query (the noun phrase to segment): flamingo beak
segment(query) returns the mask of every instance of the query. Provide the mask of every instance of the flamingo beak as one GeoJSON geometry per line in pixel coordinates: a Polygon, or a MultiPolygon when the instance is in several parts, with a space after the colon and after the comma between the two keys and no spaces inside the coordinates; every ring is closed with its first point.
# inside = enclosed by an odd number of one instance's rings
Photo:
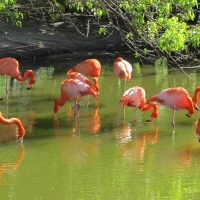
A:
{"type": "Polygon", "coordinates": [[[196,105],[195,110],[198,110],[199,112],[199,109],[196,105]]]}
{"type": "Polygon", "coordinates": [[[33,84],[32,86],[32,84],[28,86],[27,90],[33,89],[32,88],[33,84]]]}
{"type": "Polygon", "coordinates": [[[150,120],[146,120],[146,122],[152,122],[154,120],[152,119],[148,119],[150,120]]]}
{"type": "Polygon", "coordinates": [[[186,114],[187,117],[191,118],[192,115],[190,114],[186,114]]]}
{"type": "Polygon", "coordinates": [[[199,143],[200,141],[200,135],[198,133],[197,135],[199,143]]]}
{"type": "Polygon", "coordinates": [[[1,98],[0,96],[0,101],[3,100],[2,96],[1,98]]]}

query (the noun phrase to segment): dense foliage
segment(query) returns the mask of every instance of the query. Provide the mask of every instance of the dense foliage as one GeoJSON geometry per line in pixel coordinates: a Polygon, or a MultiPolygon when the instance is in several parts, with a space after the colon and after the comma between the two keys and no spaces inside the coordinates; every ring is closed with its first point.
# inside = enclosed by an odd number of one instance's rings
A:
{"type": "MultiPolygon", "coordinates": [[[[61,19],[67,23],[71,23],[70,19],[66,13],[74,14],[75,13],[93,18],[99,25],[99,34],[106,34],[109,36],[108,28],[119,31],[121,37],[132,51],[135,57],[149,60],[154,60],[158,57],[167,57],[169,62],[175,64],[179,64],[185,61],[193,60],[198,57],[200,41],[200,27],[198,23],[199,12],[197,0],[117,0],[53,0],[45,2],[50,6],[47,10],[52,20],[56,20],[61,19]]],[[[21,25],[19,19],[24,18],[22,13],[13,9],[17,5],[15,0],[0,0],[0,10],[4,15],[6,17],[11,19],[13,23],[19,26],[21,25]]],[[[44,1],[34,0],[30,0],[32,4],[44,1]]],[[[85,36],[88,37],[89,31],[85,36]]],[[[21,4],[26,3],[23,0],[21,4]]],[[[81,33],[81,30],[76,29],[81,33]]]]}
{"type": "Polygon", "coordinates": [[[16,11],[15,12],[14,7],[16,3],[16,0],[0,0],[0,14],[1,12],[0,19],[3,14],[4,18],[5,16],[7,20],[11,20],[12,21],[14,25],[21,26],[22,26],[22,22],[21,21],[23,18],[23,13],[21,12],[16,11]]]}

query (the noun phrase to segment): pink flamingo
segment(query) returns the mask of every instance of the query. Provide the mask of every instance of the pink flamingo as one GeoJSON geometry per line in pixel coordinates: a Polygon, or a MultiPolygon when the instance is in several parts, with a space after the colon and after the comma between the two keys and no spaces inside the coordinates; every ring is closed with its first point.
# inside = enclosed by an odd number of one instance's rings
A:
{"type": "Polygon", "coordinates": [[[0,123],[5,125],[16,124],[18,128],[18,135],[19,139],[18,137],[18,142],[22,142],[23,141],[23,137],[25,134],[25,130],[21,122],[18,118],[13,118],[7,119],[2,116],[1,112],[0,111],[0,123]]]}
{"type": "Polygon", "coordinates": [[[96,91],[100,91],[99,90],[98,80],[100,75],[101,70],[101,66],[100,62],[96,59],[89,59],[85,60],[75,66],[70,69],[67,73],[68,74],[72,72],[78,72],[88,77],[89,76],[93,77],[94,84],[96,88],[96,91]]]}
{"type": "MultiPolygon", "coordinates": [[[[154,120],[154,119],[158,117],[158,109],[157,105],[149,105],[145,104],[146,102],[145,95],[145,91],[142,87],[134,86],[125,91],[120,100],[119,103],[121,105],[124,107],[125,106],[134,107],[136,108],[134,120],[134,123],[136,123],[137,109],[139,109],[142,111],[147,111],[151,109],[153,106],[153,111],[149,120],[146,121],[150,122],[154,120]]],[[[120,108],[118,115],[118,119],[116,125],[118,125],[119,118],[120,114],[120,108]]]]}
{"type": "Polygon", "coordinates": [[[120,57],[119,57],[115,60],[113,69],[114,71],[115,77],[121,80],[124,80],[125,81],[124,86],[124,90],[125,92],[126,84],[126,80],[130,80],[131,79],[132,67],[130,63],[125,60],[124,60],[120,57]]]}
{"type": "Polygon", "coordinates": [[[186,116],[191,117],[194,113],[194,106],[192,100],[187,91],[187,90],[181,87],[172,87],[174,88],[169,88],[162,91],[156,95],[147,100],[146,104],[153,104],[158,103],[164,106],[167,106],[173,109],[172,122],[173,129],[175,126],[175,119],[174,121],[175,115],[175,110],[180,111],[178,110],[183,109],[188,110],[189,114],[186,114],[186,116]]]}
{"type": "Polygon", "coordinates": [[[78,99],[86,95],[91,95],[97,99],[98,97],[98,93],[92,89],[89,85],[77,79],[67,79],[61,83],[61,93],[60,98],[56,98],[55,100],[54,109],[54,118],[56,118],[59,108],[59,106],[63,106],[66,102],[67,101],[73,99],[75,100],[75,104],[74,109],[78,108],[78,112],[80,108],[80,103],[84,102],[83,101],[78,103],[77,102],[78,99]]]}
{"type": "Polygon", "coordinates": [[[8,57],[1,59],[0,60],[0,75],[5,76],[6,76],[6,96],[8,101],[8,83],[7,76],[10,76],[22,82],[27,80],[29,75],[30,75],[29,85],[27,89],[28,90],[32,88],[33,84],[35,84],[35,80],[34,73],[32,70],[26,70],[23,77],[20,76],[19,68],[19,64],[17,60],[15,58],[8,57]]]}

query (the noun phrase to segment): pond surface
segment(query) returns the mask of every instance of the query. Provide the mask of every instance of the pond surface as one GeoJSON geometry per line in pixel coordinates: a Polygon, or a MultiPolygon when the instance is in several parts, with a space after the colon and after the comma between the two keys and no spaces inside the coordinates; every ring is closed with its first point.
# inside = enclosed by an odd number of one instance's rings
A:
{"type": "MultiPolygon", "coordinates": [[[[100,57],[99,60],[102,64],[102,70],[99,82],[100,88],[98,106],[94,98],[82,104],[78,120],[74,121],[72,108],[75,101],[68,102],[60,108],[57,117],[57,122],[53,117],[54,99],[60,96],[60,86],[69,68],[87,58],[63,59],[36,62],[35,64],[25,61],[20,61],[20,69],[22,73],[27,69],[34,69],[36,76],[36,83],[32,89],[27,91],[28,82],[22,83],[9,78],[9,94],[8,111],[4,99],[0,104],[0,109],[5,118],[17,117],[21,120],[26,130],[23,144],[17,143],[15,139],[16,125],[7,126],[0,124],[0,199],[76,199],[109,199],[113,200],[130,199],[144,200],[149,199],[198,199],[200,194],[199,187],[200,159],[200,144],[195,133],[195,123],[200,115],[198,111],[190,118],[186,117],[187,110],[177,111],[175,117],[176,127],[174,132],[171,125],[172,115],[172,109],[165,107],[159,106],[159,117],[149,124],[145,121],[150,118],[151,111],[145,112],[137,111],[137,124],[133,123],[135,109],[128,107],[121,114],[118,128],[115,125],[119,110],[118,103],[123,93],[124,83],[115,78],[113,72],[113,64],[116,57],[100,57]]],[[[132,79],[125,84],[127,89],[136,85],[143,87],[146,91],[146,99],[169,87],[178,86],[186,88],[192,97],[196,87],[199,83],[200,75],[198,70],[185,70],[194,80],[189,79],[179,70],[167,67],[162,62],[158,62],[154,65],[141,66],[133,61],[133,57],[123,57],[133,64],[132,79]]],[[[5,98],[5,77],[0,77],[0,85],[1,97],[5,98]]]]}

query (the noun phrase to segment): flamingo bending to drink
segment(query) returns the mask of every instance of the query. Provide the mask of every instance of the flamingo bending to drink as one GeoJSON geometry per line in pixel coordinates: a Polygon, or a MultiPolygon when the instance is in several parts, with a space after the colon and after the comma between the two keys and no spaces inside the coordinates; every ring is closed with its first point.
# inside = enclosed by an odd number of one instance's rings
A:
{"type": "Polygon", "coordinates": [[[54,107],[54,118],[56,118],[59,108],[59,106],[63,106],[66,102],[67,101],[73,99],[75,100],[75,110],[77,107],[79,112],[80,104],[84,101],[77,103],[77,101],[78,99],[86,95],[91,95],[97,99],[98,97],[98,93],[92,89],[89,85],[77,79],[66,79],[66,80],[62,82],[61,89],[61,93],[60,98],[56,98],[55,100],[54,107]]]}
{"type": "Polygon", "coordinates": [[[173,109],[172,119],[172,123],[173,129],[175,126],[175,110],[179,111],[181,109],[189,110],[187,111],[190,113],[186,114],[186,116],[191,117],[194,113],[194,106],[192,100],[187,91],[187,90],[181,87],[172,87],[174,88],[169,88],[162,91],[156,95],[147,100],[146,104],[153,104],[158,103],[164,106],[167,106],[173,109]]]}
{"type": "Polygon", "coordinates": [[[0,59],[0,75],[5,76],[6,76],[6,96],[8,101],[8,83],[7,76],[9,76],[18,80],[19,81],[25,81],[27,80],[29,75],[30,75],[29,85],[27,89],[27,90],[31,89],[34,84],[35,84],[35,80],[34,73],[32,70],[26,70],[23,77],[20,76],[19,68],[19,64],[18,62],[15,58],[9,57],[4,58],[0,59]]]}
{"type": "MultiPolygon", "coordinates": [[[[125,106],[134,107],[136,108],[134,120],[134,123],[136,123],[137,111],[137,109],[140,109],[142,111],[147,111],[151,109],[153,106],[153,111],[149,120],[146,121],[150,122],[154,120],[154,119],[158,117],[158,109],[157,105],[149,105],[145,104],[146,102],[145,95],[145,91],[142,87],[134,86],[125,91],[121,98],[119,102],[120,105],[124,107],[125,106]]],[[[120,114],[120,108],[118,115],[118,119],[116,125],[118,125],[119,118],[120,114]]]]}

